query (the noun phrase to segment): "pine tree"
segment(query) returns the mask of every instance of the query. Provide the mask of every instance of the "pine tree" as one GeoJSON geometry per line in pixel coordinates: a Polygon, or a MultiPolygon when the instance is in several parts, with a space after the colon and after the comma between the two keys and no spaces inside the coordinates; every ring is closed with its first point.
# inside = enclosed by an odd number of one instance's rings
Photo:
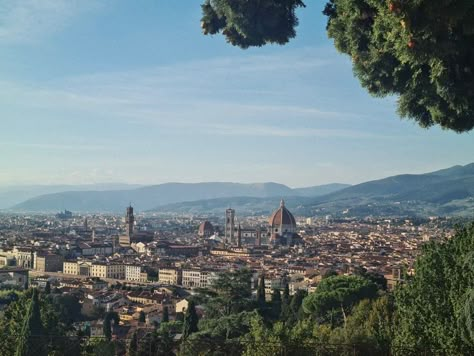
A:
{"type": "Polygon", "coordinates": [[[295,28],[298,24],[298,20],[295,14],[296,9],[305,6],[302,0],[287,0],[283,1],[267,0],[252,1],[244,0],[224,0],[216,1],[206,0],[202,6],[203,16],[201,20],[201,26],[204,34],[214,34],[221,32],[226,36],[226,40],[233,45],[243,48],[247,48],[251,46],[261,46],[267,43],[285,44],[296,35],[295,28]]]}
{"type": "MultiPolygon", "coordinates": [[[[337,50],[351,57],[353,64],[353,72],[369,93],[377,97],[398,96],[398,112],[401,117],[415,120],[422,128],[436,125],[458,132],[470,131],[474,126],[474,0],[440,0],[436,1],[420,0],[328,0],[323,12],[328,18],[327,31],[337,50]]],[[[230,44],[245,48],[273,43],[284,44],[294,37],[298,19],[294,10],[305,6],[302,0],[262,0],[258,1],[238,0],[205,0],[202,9],[203,16],[201,24],[204,34],[215,34],[221,32],[230,44]]]]}
{"type": "Polygon", "coordinates": [[[162,323],[166,323],[169,322],[169,311],[167,306],[164,306],[163,310],[162,319],[162,323]]]}
{"type": "Polygon", "coordinates": [[[192,300],[188,302],[188,307],[185,314],[183,328],[183,338],[185,339],[190,335],[195,332],[198,331],[198,322],[199,320],[196,312],[195,305],[194,301],[192,300]]]}
{"type": "Polygon", "coordinates": [[[15,356],[42,356],[47,354],[47,353],[43,337],[44,337],[44,330],[41,318],[38,291],[33,289],[32,297],[24,321],[21,333],[17,345],[15,356]]]}

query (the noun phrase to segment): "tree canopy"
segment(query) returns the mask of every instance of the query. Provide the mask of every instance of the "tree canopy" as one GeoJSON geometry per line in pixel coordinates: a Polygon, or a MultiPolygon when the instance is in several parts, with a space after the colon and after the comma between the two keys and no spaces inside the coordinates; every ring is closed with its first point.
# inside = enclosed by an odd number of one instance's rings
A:
{"type": "Polygon", "coordinates": [[[326,322],[330,320],[332,324],[342,316],[344,323],[346,323],[347,315],[353,306],[363,299],[372,299],[376,297],[377,293],[377,286],[369,280],[362,277],[353,275],[349,276],[342,276],[334,276],[323,279],[318,286],[317,290],[306,297],[303,302],[303,308],[306,313],[312,315],[318,320],[326,322]]]}
{"type": "MultiPolygon", "coordinates": [[[[330,0],[326,5],[323,12],[328,18],[327,27],[328,36],[333,40],[337,50],[352,57],[354,74],[371,95],[379,97],[394,95],[398,97],[398,111],[401,117],[413,119],[422,127],[438,126],[458,132],[465,132],[474,128],[474,20],[474,2],[470,0],[440,0],[435,2],[428,0],[330,0]]],[[[201,24],[204,34],[215,34],[221,32],[230,44],[244,48],[269,44],[285,44],[296,35],[298,20],[295,10],[305,6],[301,0],[262,0],[258,1],[236,0],[206,0],[202,6],[203,15],[201,24]]]]}

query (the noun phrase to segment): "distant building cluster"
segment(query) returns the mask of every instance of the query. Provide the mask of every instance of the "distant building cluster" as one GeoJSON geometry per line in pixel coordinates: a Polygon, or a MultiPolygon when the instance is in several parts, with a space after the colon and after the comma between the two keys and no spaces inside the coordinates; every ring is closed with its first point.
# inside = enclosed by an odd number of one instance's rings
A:
{"type": "MultiPolygon", "coordinates": [[[[212,216],[137,214],[130,204],[122,216],[102,214],[81,216],[67,212],[52,216],[0,215],[0,288],[27,288],[30,284],[44,289],[48,282],[58,292],[73,294],[80,299],[83,312],[94,315],[95,307],[117,312],[120,320],[113,333],[125,337],[138,328],[154,327],[161,319],[166,308],[172,321],[186,309],[190,293],[197,288],[212,288],[220,273],[245,268],[251,271],[254,294],[259,276],[264,275],[266,298],[270,298],[273,290],[288,287],[292,295],[298,290],[314,291],[325,273],[351,274],[363,270],[384,275],[390,288],[402,282],[405,273],[413,273],[413,264],[421,245],[430,240],[449,238],[453,230],[448,220],[435,218],[419,222],[407,219],[335,219],[325,215],[318,217],[294,217],[282,199],[280,205],[269,215],[240,217],[233,208],[226,209],[220,216],[212,216]],[[145,322],[139,321],[140,312],[147,313],[145,322]]],[[[102,320],[98,319],[89,323],[91,335],[101,335],[102,320]]]]}

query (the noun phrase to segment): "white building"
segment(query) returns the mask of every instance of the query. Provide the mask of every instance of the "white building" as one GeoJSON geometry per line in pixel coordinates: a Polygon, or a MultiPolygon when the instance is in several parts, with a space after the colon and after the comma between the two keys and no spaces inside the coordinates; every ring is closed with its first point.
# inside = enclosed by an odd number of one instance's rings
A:
{"type": "MultiPolygon", "coordinates": [[[[142,270],[140,266],[132,265],[126,265],[125,268],[125,280],[132,281],[143,282],[143,275],[142,270]]],[[[146,277],[145,280],[146,282],[146,277]]]]}

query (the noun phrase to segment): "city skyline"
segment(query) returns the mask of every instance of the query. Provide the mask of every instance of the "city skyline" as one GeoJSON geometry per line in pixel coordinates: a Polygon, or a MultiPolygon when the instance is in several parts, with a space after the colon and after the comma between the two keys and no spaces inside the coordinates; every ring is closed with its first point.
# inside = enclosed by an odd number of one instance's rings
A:
{"type": "Polygon", "coordinates": [[[47,0],[39,2],[10,1],[0,6],[0,76],[0,121],[2,128],[0,135],[0,186],[19,184],[76,184],[110,182],[149,184],[180,182],[227,181],[246,183],[275,181],[295,188],[337,182],[353,184],[403,173],[423,173],[452,166],[471,163],[474,146],[473,134],[457,134],[436,128],[424,130],[411,121],[398,119],[393,98],[379,99],[370,97],[353,76],[349,59],[337,53],[326,36],[321,4],[312,3],[301,13],[297,36],[290,44],[243,51],[228,45],[220,36],[208,37],[202,35],[199,25],[201,10],[199,4],[179,3],[168,1],[144,2],[137,6],[125,1],[72,1],[47,0]]]}

